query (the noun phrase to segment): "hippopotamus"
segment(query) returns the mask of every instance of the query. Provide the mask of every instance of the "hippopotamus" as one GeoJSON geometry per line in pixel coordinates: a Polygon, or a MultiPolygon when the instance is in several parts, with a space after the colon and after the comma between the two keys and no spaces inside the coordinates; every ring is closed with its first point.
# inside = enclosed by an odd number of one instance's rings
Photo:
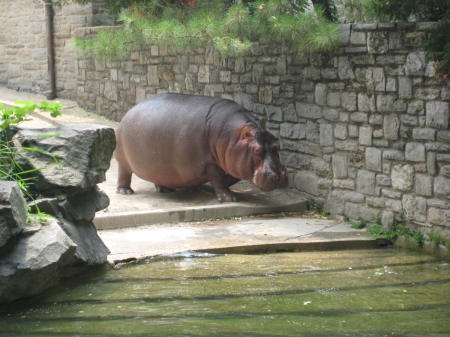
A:
{"type": "Polygon", "coordinates": [[[219,202],[238,201],[229,187],[241,180],[248,180],[260,190],[265,192],[288,187],[288,176],[287,171],[280,161],[278,138],[266,130],[264,123],[249,111],[232,100],[206,96],[167,93],[156,95],[138,104],[126,113],[116,131],[117,143],[114,155],[118,163],[117,192],[121,194],[132,194],[131,181],[133,173],[142,179],[154,183],[157,191],[163,193],[170,192],[177,188],[195,187],[208,182],[212,185],[219,202]]]}

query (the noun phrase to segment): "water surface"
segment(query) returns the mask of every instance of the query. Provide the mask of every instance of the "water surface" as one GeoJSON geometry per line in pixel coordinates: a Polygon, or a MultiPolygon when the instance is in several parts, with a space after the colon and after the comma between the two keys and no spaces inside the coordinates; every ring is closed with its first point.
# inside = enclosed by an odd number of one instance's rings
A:
{"type": "Polygon", "coordinates": [[[0,336],[213,336],[450,336],[450,266],[448,261],[417,253],[392,249],[325,252],[285,253],[262,255],[201,255],[196,257],[187,255],[159,260],[149,260],[145,263],[102,272],[79,286],[67,282],[27,308],[13,311],[3,308],[0,317],[0,336]]]}

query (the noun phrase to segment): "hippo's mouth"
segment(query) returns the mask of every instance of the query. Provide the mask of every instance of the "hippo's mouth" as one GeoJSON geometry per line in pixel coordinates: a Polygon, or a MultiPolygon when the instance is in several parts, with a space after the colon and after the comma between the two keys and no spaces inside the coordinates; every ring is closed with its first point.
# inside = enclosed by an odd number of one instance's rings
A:
{"type": "Polygon", "coordinates": [[[287,173],[283,172],[279,175],[272,172],[264,173],[260,173],[257,171],[255,171],[253,178],[251,182],[260,190],[264,192],[269,192],[277,189],[288,188],[288,178],[287,173]]]}

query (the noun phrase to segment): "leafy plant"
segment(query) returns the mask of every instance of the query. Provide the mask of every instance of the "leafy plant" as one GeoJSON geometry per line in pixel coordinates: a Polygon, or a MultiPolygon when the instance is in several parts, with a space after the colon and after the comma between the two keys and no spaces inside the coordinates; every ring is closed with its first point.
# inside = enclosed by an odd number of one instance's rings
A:
{"type": "Polygon", "coordinates": [[[356,229],[360,229],[365,228],[367,223],[366,222],[365,220],[361,219],[360,220],[352,222],[351,223],[351,228],[356,229]]]}
{"type": "Polygon", "coordinates": [[[412,236],[414,240],[416,245],[420,247],[422,247],[425,240],[424,234],[420,232],[416,231],[412,236]]]}
{"type": "MultiPolygon", "coordinates": [[[[43,168],[37,168],[30,170],[24,170],[21,165],[17,162],[16,158],[21,155],[20,151],[14,146],[11,140],[13,133],[11,129],[11,125],[16,125],[26,120],[33,111],[38,110],[42,112],[49,112],[52,117],[62,116],[62,106],[57,102],[50,103],[43,101],[39,104],[32,102],[16,101],[14,106],[8,109],[3,106],[5,105],[0,104],[0,180],[16,181],[26,198],[33,199],[29,191],[29,187],[33,179],[28,177],[32,173],[43,168]]],[[[46,151],[37,148],[25,147],[21,147],[20,150],[34,152],[38,152],[42,154],[52,156],[58,166],[60,166],[56,158],[46,151]]],[[[56,134],[48,134],[46,135],[41,135],[41,137],[52,137],[56,134]]],[[[42,212],[37,208],[39,214],[42,212]]]]}
{"type": "Polygon", "coordinates": [[[438,249],[440,242],[441,244],[442,238],[439,232],[438,232],[433,231],[429,234],[428,239],[430,242],[434,251],[435,251],[438,249]]]}
{"type": "Polygon", "coordinates": [[[206,45],[210,43],[217,49],[222,57],[240,57],[248,54],[253,46],[252,41],[262,38],[279,40],[302,53],[317,51],[330,51],[338,46],[340,34],[337,25],[332,23],[325,18],[323,9],[319,7],[306,11],[308,2],[304,0],[273,0],[238,3],[233,4],[229,1],[217,0],[196,0],[194,7],[186,2],[163,0],[135,1],[118,15],[124,27],[114,30],[103,30],[92,40],[81,38],[74,39],[77,48],[87,54],[99,58],[119,59],[124,57],[134,48],[152,45],[167,45],[177,50],[189,51],[193,48],[206,45]]]}
{"type": "Polygon", "coordinates": [[[378,224],[373,224],[367,227],[367,228],[369,232],[370,233],[374,235],[381,235],[385,234],[385,232],[382,226],[378,224]]]}
{"type": "Polygon", "coordinates": [[[319,203],[315,201],[311,198],[309,198],[307,202],[307,209],[315,211],[317,214],[326,217],[330,217],[331,215],[329,212],[325,211],[324,206],[322,203],[319,203]]]}

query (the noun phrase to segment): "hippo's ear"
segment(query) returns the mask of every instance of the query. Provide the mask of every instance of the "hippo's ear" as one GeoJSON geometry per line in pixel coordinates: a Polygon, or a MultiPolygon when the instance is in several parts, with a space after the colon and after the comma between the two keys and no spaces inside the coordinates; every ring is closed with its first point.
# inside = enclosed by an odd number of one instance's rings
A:
{"type": "Polygon", "coordinates": [[[245,125],[242,130],[240,139],[243,140],[250,142],[254,140],[256,135],[256,133],[254,127],[250,125],[245,125]]]}

